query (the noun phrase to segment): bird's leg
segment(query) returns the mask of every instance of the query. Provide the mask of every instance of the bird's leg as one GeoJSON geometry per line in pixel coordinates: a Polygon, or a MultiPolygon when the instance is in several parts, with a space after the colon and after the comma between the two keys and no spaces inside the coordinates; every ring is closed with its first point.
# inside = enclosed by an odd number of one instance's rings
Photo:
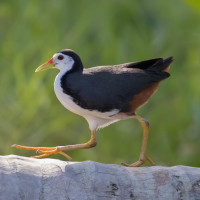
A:
{"type": "Polygon", "coordinates": [[[73,159],[70,156],[63,152],[63,151],[67,151],[79,149],[85,149],[95,147],[97,143],[96,142],[96,130],[92,130],[91,132],[91,136],[90,140],[86,143],[81,144],[69,145],[65,146],[47,147],[33,147],[17,145],[13,145],[11,146],[20,149],[30,150],[35,151],[39,153],[41,153],[41,155],[32,157],[35,158],[41,158],[46,157],[52,154],[60,154],[64,156],[69,160],[71,161],[73,159]]]}
{"type": "Polygon", "coordinates": [[[139,121],[143,129],[143,137],[141,150],[139,160],[136,162],[129,165],[125,163],[122,163],[122,165],[132,167],[138,167],[145,163],[147,159],[151,165],[155,165],[155,164],[150,158],[146,156],[146,150],[148,137],[149,131],[149,123],[148,121],[144,119],[139,116],[135,115],[134,118],[139,121]]]}

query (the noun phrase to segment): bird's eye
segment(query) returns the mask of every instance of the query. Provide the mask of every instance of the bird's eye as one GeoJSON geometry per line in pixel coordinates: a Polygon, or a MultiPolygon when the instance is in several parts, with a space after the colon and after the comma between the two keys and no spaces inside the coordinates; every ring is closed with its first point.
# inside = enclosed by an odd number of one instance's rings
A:
{"type": "Polygon", "coordinates": [[[63,60],[64,58],[64,56],[60,55],[58,56],[58,60],[63,60]]]}

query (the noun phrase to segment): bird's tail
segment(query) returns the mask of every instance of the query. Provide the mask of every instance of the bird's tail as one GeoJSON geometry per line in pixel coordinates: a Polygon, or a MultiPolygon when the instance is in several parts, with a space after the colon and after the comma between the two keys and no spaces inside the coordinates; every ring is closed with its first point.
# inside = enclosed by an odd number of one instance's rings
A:
{"type": "Polygon", "coordinates": [[[157,70],[161,71],[168,72],[169,68],[169,66],[173,61],[173,57],[169,57],[165,59],[160,59],[150,67],[149,66],[148,70],[159,71],[157,70]]]}

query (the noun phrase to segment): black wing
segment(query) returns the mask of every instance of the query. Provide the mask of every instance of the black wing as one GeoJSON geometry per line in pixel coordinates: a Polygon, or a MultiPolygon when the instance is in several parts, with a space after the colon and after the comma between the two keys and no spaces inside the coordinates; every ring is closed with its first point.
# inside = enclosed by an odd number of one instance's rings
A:
{"type": "MultiPolygon", "coordinates": [[[[63,91],[69,95],[73,97],[74,102],[83,108],[90,110],[97,110],[103,112],[111,111],[113,109],[118,109],[122,112],[128,112],[129,108],[129,102],[135,97],[133,96],[139,93],[145,88],[157,82],[169,77],[169,73],[161,71],[159,70],[164,67],[159,67],[155,64],[162,61],[160,59],[156,60],[147,62],[154,63],[148,67],[144,66],[145,70],[142,68],[140,63],[131,66],[136,66],[134,67],[125,67],[126,64],[119,67],[113,66],[103,66],[86,69],[84,70],[83,74],[75,73],[68,74],[62,81],[63,91]]],[[[170,59],[163,63],[167,65],[165,68],[170,65],[170,59]]]]}

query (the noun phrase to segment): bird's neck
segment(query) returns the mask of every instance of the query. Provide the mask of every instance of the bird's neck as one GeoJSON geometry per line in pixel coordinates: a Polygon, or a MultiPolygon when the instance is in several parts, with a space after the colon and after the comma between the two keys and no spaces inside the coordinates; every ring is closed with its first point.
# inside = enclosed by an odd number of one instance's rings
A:
{"type": "Polygon", "coordinates": [[[54,82],[54,90],[56,94],[56,95],[58,98],[59,100],[58,94],[61,93],[59,92],[63,90],[61,86],[61,83],[63,76],[64,78],[67,73],[67,70],[60,70],[60,71],[57,75],[54,82]]]}
{"type": "Polygon", "coordinates": [[[58,87],[58,86],[61,87],[62,83],[60,82],[65,82],[65,80],[66,80],[68,79],[66,78],[72,74],[76,73],[81,74],[83,70],[82,69],[76,70],[71,69],[73,70],[63,69],[57,74],[57,75],[55,79],[54,86],[55,88],[55,86],[58,87]]]}
{"type": "Polygon", "coordinates": [[[77,68],[79,69],[74,68],[69,69],[71,70],[65,69],[60,70],[60,71],[56,77],[56,79],[58,78],[61,79],[64,75],[66,77],[71,74],[74,73],[82,73],[83,72],[83,68],[77,68]]]}
{"type": "Polygon", "coordinates": [[[67,74],[68,74],[69,71],[66,69],[62,69],[64,70],[59,70],[61,71],[57,74],[56,78],[59,77],[61,78],[62,77],[67,74]]]}

